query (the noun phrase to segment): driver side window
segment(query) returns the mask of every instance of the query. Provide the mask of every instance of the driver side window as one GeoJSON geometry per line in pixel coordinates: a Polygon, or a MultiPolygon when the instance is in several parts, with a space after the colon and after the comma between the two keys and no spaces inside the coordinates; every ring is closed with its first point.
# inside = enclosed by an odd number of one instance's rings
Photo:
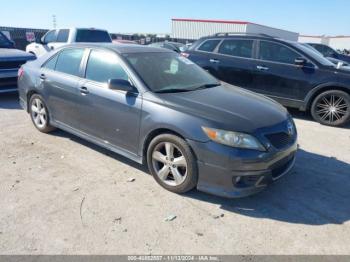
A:
{"type": "Polygon", "coordinates": [[[108,83],[108,79],[118,79],[129,80],[128,75],[119,63],[116,55],[110,52],[103,51],[97,50],[92,50],[89,57],[86,69],[86,79],[102,83],[108,83]]]}
{"type": "Polygon", "coordinates": [[[260,44],[259,59],[263,60],[288,64],[295,64],[295,60],[300,57],[300,55],[291,49],[285,46],[278,43],[276,43],[265,41],[260,41],[260,44]]]}

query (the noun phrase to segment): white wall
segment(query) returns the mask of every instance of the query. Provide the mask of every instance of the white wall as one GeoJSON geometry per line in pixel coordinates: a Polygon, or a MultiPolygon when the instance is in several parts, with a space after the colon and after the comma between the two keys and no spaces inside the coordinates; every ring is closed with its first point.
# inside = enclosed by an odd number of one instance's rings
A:
{"type": "Polygon", "coordinates": [[[350,36],[346,37],[332,37],[322,36],[318,37],[314,36],[299,36],[299,42],[308,43],[321,43],[329,46],[333,48],[334,49],[338,49],[342,50],[345,49],[350,50],[350,36]]]}
{"type": "Polygon", "coordinates": [[[221,23],[205,22],[178,21],[174,20],[172,22],[172,38],[193,39],[198,39],[205,36],[213,35],[217,33],[225,32],[229,32],[246,33],[246,24],[221,23]]]}
{"type": "Polygon", "coordinates": [[[247,27],[247,33],[262,34],[266,34],[271,36],[280,38],[293,41],[298,41],[299,34],[294,32],[284,30],[270,27],[265,26],[256,24],[248,24],[247,27]]]}
{"type": "Polygon", "coordinates": [[[344,49],[350,50],[350,37],[337,37],[335,38],[329,38],[329,44],[332,48],[337,49],[343,50],[344,49]]]}

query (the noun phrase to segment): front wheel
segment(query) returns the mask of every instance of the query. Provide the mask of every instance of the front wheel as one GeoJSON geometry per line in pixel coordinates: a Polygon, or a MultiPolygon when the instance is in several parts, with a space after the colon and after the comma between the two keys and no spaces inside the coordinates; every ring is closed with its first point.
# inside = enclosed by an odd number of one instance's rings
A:
{"type": "Polygon", "coordinates": [[[149,169],[154,178],[161,186],[170,191],[176,193],[184,193],[190,191],[196,186],[198,174],[197,169],[197,164],[193,152],[187,143],[180,137],[170,134],[164,134],[156,137],[151,141],[147,151],[147,161],[149,169]]]}
{"type": "Polygon", "coordinates": [[[342,126],[349,122],[350,118],[350,95],[342,91],[336,90],[332,90],[319,94],[314,100],[311,107],[311,113],[313,118],[318,122],[324,125],[335,126],[342,126]]]}

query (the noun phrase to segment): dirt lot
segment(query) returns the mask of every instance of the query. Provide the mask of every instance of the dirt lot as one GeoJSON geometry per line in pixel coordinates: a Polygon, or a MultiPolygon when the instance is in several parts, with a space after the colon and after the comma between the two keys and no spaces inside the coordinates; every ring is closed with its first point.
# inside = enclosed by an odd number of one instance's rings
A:
{"type": "Polygon", "coordinates": [[[246,199],[228,200],[195,191],[183,196],[164,191],[146,171],[145,167],[141,166],[62,131],[47,135],[37,132],[27,114],[19,108],[16,95],[1,95],[0,103],[0,254],[7,254],[215,254],[350,254],[350,128],[333,128],[321,126],[299,113],[295,113],[301,147],[294,172],[285,177],[262,193],[246,199]],[[167,223],[164,219],[171,215],[177,215],[176,219],[167,223]],[[131,178],[135,178],[135,182],[127,182],[131,178]]]}

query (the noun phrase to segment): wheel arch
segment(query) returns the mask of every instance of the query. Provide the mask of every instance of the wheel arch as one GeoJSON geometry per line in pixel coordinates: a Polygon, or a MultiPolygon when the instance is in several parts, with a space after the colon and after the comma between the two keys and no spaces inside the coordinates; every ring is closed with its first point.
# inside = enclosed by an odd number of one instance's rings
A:
{"type": "MultiPolygon", "coordinates": [[[[165,128],[161,127],[162,128],[158,128],[154,129],[148,133],[143,141],[142,146],[142,152],[141,150],[142,155],[142,159],[143,163],[146,163],[147,161],[147,150],[149,145],[154,138],[160,135],[165,134],[171,134],[179,137],[186,141],[186,139],[183,135],[178,132],[171,129],[164,127],[165,128]]],[[[194,152],[192,148],[188,143],[188,145],[192,151],[195,158],[196,158],[195,152],[194,152]]]]}
{"type": "Polygon", "coordinates": [[[324,84],[317,87],[312,90],[307,96],[305,100],[306,101],[304,110],[309,111],[311,108],[312,103],[317,96],[322,93],[328,91],[333,90],[342,91],[348,93],[350,96],[350,87],[349,87],[335,83],[327,83],[329,84],[324,84]]]}
{"type": "Polygon", "coordinates": [[[26,95],[27,103],[26,102],[27,107],[26,110],[29,114],[29,108],[30,104],[29,101],[30,103],[30,98],[35,94],[42,95],[38,92],[36,91],[38,90],[29,90],[26,95]]]}

